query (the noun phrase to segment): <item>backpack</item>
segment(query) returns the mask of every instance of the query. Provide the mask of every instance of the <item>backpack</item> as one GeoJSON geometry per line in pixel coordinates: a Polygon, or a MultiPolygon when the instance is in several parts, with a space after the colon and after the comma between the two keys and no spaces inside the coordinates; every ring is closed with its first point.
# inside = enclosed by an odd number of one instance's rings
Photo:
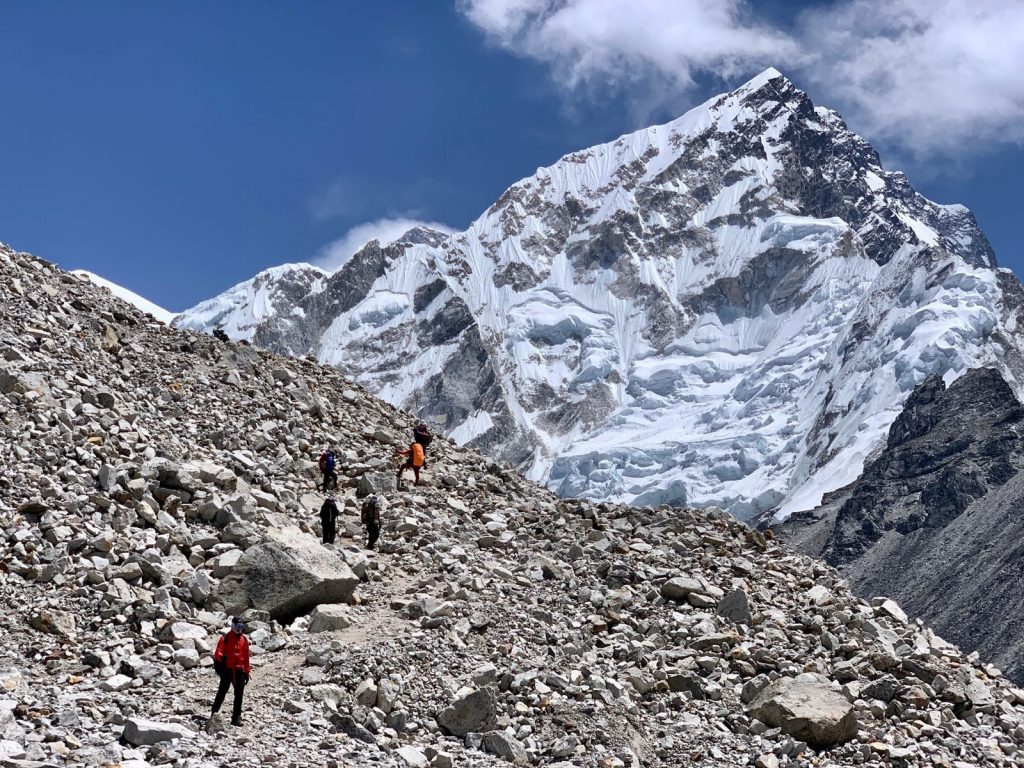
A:
{"type": "Polygon", "coordinates": [[[324,467],[324,472],[333,472],[335,468],[336,457],[333,451],[328,451],[325,456],[324,467]]]}
{"type": "Polygon", "coordinates": [[[425,452],[423,446],[417,442],[410,445],[411,453],[411,462],[414,467],[422,467],[425,462],[425,452]]]}
{"type": "Polygon", "coordinates": [[[421,423],[415,427],[413,431],[415,442],[422,446],[425,451],[431,444],[433,437],[426,424],[421,423]]]}
{"type": "Polygon", "coordinates": [[[363,505],[361,511],[361,522],[366,524],[375,520],[379,519],[379,514],[380,510],[379,503],[375,503],[372,499],[368,499],[363,505]]]}
{"type": "Polygon", "coordinates": [[[332,499],[326,499],[320,510],[321,519],[336,520],[340,512],[335,501],[332,499]]]}

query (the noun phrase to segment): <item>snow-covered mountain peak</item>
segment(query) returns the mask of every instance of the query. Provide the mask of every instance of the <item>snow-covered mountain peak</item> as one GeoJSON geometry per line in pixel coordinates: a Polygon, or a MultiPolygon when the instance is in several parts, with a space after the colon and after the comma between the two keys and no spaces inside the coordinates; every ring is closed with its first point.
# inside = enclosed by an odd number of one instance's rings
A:
{"type": "Polygon", "coordinates": [[[305,263],[292,263],[266,269],[255,276],[234,286],[215,298],[202,302],[178,317],[175,323],[179,327],[203,329],[217,326],[236,339],[252,340],[260,324],[269,320],[288,322],[303,318],[303,311],[297,304],[302,298],[315,294],[321,290],[330,273],[318,267],[305,263]]]}
{"type": "Polygon", "coordinates": [[[884,169],[876,152],[831,110],[819,106],[776,70],[766,70],[736,90],[712,99],[675,119],[563,157],[513,185],[462,233],[432,238],[411,237],[385,246],[372,241],[329,278],[302,285],[290,277],[266,288],[277,298],[270,313],[251,291],[185,312],[180,324],[225,331],[281,351],[344,366],[378,394],[417,413],[454,437],[508,460],[565,494],[656,503],[720,504],[743,516],[815,506],[823,493],[853,480],[914,386],[932,372],[951,378],[978,365],[993,365],[1018,382],[1024,367],[1016,315],[1024,294],[1010,276],[996,275],[992,250],[967,208],[936,205],[915,192],[904,175],[884,169]]]}

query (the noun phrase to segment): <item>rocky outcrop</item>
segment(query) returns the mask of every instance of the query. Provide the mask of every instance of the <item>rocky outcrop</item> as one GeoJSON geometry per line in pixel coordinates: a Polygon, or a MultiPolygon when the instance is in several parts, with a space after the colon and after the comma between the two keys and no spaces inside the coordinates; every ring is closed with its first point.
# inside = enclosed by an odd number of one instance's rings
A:
{"type": "Polygon", "coordinates": [[[350,602],[359,580],[347,565],[331,552],[324,549],[314,537],[294,527],[268,530],[265,534],[268,540],[247,549],[227,575],[222,579],[211,599],[212,606],[233,615],[241,615],[250,608],[265,613],[275,620],[287,623],[322,604],[350,602]]]}
{"type": "Polygon", "coordinates": [[[998,371],[984,368],[970,371],[947,387],[939,377],[929,378],[917,388],[892,426],[885,447],[855,483],[830,497],[819,510],[794,516],[778,529],[800,550],[827,559],[849,577],[854,590],[866,597],[884,595],[894,598],[911,616],[923,618],[943,636],[995,664],[1016,680],[1024,683],[1024,585],[1020,569],[1024,551],[1024,409],[998,371]]]}

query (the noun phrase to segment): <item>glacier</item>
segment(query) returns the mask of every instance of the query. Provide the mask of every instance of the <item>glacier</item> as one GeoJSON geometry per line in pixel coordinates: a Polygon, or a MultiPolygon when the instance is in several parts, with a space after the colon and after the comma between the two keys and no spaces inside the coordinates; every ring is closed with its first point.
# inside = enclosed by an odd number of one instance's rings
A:
{"type": "Polygon", "coordinates": [[[715,97],[678,118],[569,155],[514,184],[464,231],[453,234],[416,232],[387,245],[372,241],[333,275],[301,263],[268,271],[176,317],[175,324],[208,331],[221,327],[229,336],[344,368],[379,396],[414,412],[458,441],[482,449],[565,495],[643,504],[719,505],[744,518],[773,513],[780,517],[818,505],[823,494],[856,480],[914,386],[932,372],[952,380],[971,368],[994,365],[1019,389],[1024,369],[1018,314],[1023,293],[1013,275],[998,268],[990,246],[966,207],[933,203],[914,191],[904,174],[884,169],[876,152],[831,110],[817,106],[779,71],[770,68],[731,93],[715,97]]]}

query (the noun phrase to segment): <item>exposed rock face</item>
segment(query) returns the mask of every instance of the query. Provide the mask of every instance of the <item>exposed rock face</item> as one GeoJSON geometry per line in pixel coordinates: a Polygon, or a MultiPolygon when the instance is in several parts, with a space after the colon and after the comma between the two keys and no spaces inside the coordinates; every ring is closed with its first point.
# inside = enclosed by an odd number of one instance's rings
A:
{"type": "Polygon", "coordinates": [[[230,614],[240,614],[251,608],[267,613],[273,620],[288,622],[324,603],[342,603],[350,600],[359,580],[347,565],[321,546],[315,538],[295,528],[267,530],[268,541],[248,548],[220,583],[212,598],[212,605],[230,614]]]}
{"type": "MultiPolygon", "coordinates": [[[[415,417],[374,398],[338,370],[165,326],[44,262],[0,247],[0,356],[15,379],[46,384],[0,393],[0,751],[15,765],[121,765],[127,768],[214,768],[221,765],[363,765],[492,768],[517,760],[540,766],[679,766],[681,759],[712,768],[771,766],[1016,767],[1024,744],[1024,693],[905,616],[892,601],[855,598],[837,572],[720,512],[562,500],[494,461],[438,436],[431,448],[424,486],[390,494],[376,550],[365,551],[356,490],[364,474],[393,472],[393,449],[407,439],[415,417]],[[362,576],[346,612],[352,624],[327,634],[308,631],[325,609],[285,624],[256,607],[245,611],[253,669],[240,729],[206,715],[217,683],[210,659],[229,618],[213,599],[250,552],[283,544],[280,530],[293,527],[312,537],[321,503],[315,457],[330,443],[340,446],[338,538],[316,552],[362,576]],[[842,684],[841,695],[857,712],[855,738],[821,751],[750,716],[745,707],[773,683],[811,670],[842,684]],[[188,737],[134,746],[172,731],[188,737]]],[[[295,577],[287,565],[266,571],[271,595],[284,591],[295,577]]],[[[285,550],[308,545],[285,536],[285,550]]]]}
{"type": "Polygon", "coordinates": [[[903,174],[884,170],[875,151],[830,110],[817,106],[787,79],[772,70],[672,121],[570,155],[514,184],[465,231],[424,244],[421,231],[386,247],[373,242],[335,274],[267,273],[177,318],[182,327],[226,331],[271,349],[343,367],[382,398],[418,414],[451,438],[513,464],[562,494],[638,504],[718,505],[741,517],[814,508],[827,492],[854,481],[914,387],[928,375],[954,376],[981,365],[996,365],[1015,389],[1024,379],[1022,292],[1012,274],[998,271],[989,244],[966,208],[934,204],[914,191],[903,174]]]}
{"type": "Polygon", "coordinates": [[[939,377],[931,377],[916,389],[892,427],[884,449],[854,484],[833,495],[821,509],[792,517],[780,530],[801,550],[824,557],[848,575],[855,590],[865,596],[888,595],[912,616],[923,618],[944,637],[989,659],[1018,681],[1024,682],[1024,579],[1020,567],[1024,553],[1024,409],[998,371],[977,368],[946,387],[939,377]]]}
{"type": "Polygon", "coordinates": [[[805,673],[792,678],[783,678],[770,685],[751,703],[749,710],[753,717],[770,726],[781,728],[783,732],[818,748],[827,747],[850,740],[857,735],[857,720],[853,705],[837,691],[826,677],[812,673],[805,673]]]}

